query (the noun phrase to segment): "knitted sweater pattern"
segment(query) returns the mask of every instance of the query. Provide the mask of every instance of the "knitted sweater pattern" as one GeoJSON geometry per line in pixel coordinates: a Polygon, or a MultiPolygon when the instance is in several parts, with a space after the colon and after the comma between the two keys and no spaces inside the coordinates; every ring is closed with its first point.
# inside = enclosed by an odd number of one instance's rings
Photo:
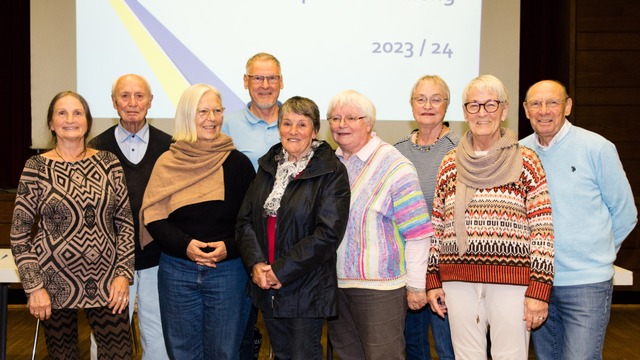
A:
{"type": "Polygon", "coordinates": [[[436,235],[435,240],[431,247],[427,277],[427,289],[441,288],[443,281],[458,281],[528,286],[525,296],[545,301],[549,300],[554,275],[553,260],[554,252],[551,204],[544,170],[536,153],[529,148],[521,147],[523,164],[519,181],[502,185],[491,189],[477,189],[465,213],[465,220],[469,245],[468,249],[461,257],[458,253],[454,223],[455,196],[457,182],[456,159],[456,149],[446,153],[438,173],[432,220],[436,235]]]}

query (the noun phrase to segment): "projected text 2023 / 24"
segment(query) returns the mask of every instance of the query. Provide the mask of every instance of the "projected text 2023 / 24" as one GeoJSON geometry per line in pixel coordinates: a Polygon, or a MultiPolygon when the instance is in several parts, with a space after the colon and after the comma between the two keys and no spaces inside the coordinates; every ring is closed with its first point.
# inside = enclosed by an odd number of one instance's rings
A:
{"type": "Polygon", "coordinates": [[[430,55],[435,56],[445,56],[449,58],[453,57],[453,51],[452,46],[448,43],[441,43],[437,42],[427,43],[427,39],[422,39],[421,41],[415,42],[404,42],[400,41],[392,42],[371,42],[372,48],[371,52],[374,54],[397,54],[406,58],[421,57],[430,55]]]}

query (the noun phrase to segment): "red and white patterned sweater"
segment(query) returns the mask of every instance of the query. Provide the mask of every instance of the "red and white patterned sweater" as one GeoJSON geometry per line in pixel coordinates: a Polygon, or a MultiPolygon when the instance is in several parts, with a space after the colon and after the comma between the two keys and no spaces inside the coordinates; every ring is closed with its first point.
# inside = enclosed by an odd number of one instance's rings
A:
{"type": "Polygon", "coordinates": [[[525,296],[548,302],[553,283],[554,267],[553,230],[551,204],[544,170],[536,153],[529,148],[521,147],[523,164],[519,181],[488,189],[477,189],[465,213],[465,220],[468,237],[468,249],[461,257],[458,253],[454,223],[454,209],[457,180],[456,161],[456,149],[449,151],[443,159],[438,174],[434,200],[432,221],[436,235],[430,251],[427,278],[427,289],[441,288],[443,281],[459,281],[483,283],[522,285],[528,286],[525,296]]]}

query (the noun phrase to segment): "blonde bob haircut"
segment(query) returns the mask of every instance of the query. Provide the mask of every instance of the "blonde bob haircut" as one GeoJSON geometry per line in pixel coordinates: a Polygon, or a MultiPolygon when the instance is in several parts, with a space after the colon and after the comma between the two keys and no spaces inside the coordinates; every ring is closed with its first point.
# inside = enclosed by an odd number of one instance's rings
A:
{"type": "Polygon", "coordinates": [[[210,85],[201,83],[199,84],[195,84],[186,89],[181,96],[177,107],[174,122],[174,130],[173,141],[183,141],[189,143],[197,143],[196,117],[198,103],[204,94],[210,91],[214,92],[216,96],[221,102],[221,95],[217,89],[210,85]]]}

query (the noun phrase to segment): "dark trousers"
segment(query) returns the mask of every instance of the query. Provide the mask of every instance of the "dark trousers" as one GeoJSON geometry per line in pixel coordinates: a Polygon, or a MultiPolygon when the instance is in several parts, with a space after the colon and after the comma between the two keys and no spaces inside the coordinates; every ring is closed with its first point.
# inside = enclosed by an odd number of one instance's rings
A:
{"type": "MultiPolygon", "coordinates": [[[[107,307],[84,309],[85,315],[95,337],[97,346],[97,355],[99,360],[132,359],[132,346],[128,310],[120,314],[112,314],[112,310],[107,307]]],[[[78,309],[53,309],[50,319],[42,321],[48,353],[52,360],[72,360],[79,359],[78,330],[78,309]]]]}

